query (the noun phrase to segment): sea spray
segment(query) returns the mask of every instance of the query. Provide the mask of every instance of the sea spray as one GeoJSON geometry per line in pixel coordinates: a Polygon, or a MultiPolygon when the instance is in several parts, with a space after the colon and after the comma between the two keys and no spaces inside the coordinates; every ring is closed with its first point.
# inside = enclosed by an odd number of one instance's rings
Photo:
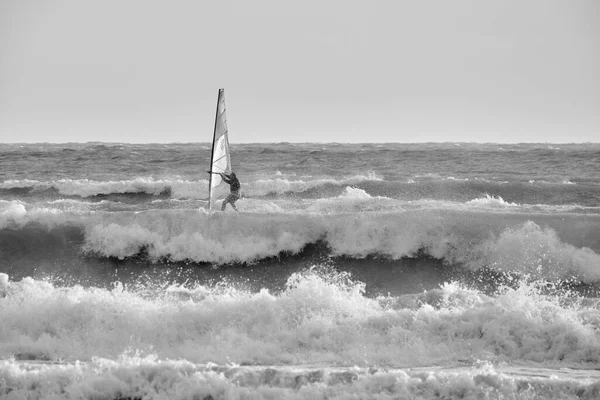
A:
{"type": "Polygon", "coordinates": [[[600,363],[600,343],[595,333],[600,328],[597,305],[580,302],[562,303],[560,298],[543,294],[534,285],[523,283],[515,289],[507,288],[492,297],[452,282],[420,296],[417,308],[406,308],[401,297],[365,297],[363,283],[354,281],[345,274],[337,274],[327,269],[311,269],[290,277],[287,289],[277,295],[265,290],[254,293],[223,286],[207,287],[197,283],[187,286],[188,295],[182,296],[183,288],[167,290],[150,297],[118,284],[112,290],[80,287],[58,287],[48,282],[27,279],[5,283],[1,305],[0,354],[5,358],[88,360],[95,356],[114,358],[131,347],[143,354],[154,354],[161,359],[182,357],[195,363],[282,364],[326,363],[336,365],[365,365],[402,366],[410,359],[424,365],[468,359],[511,360],[545,362],[600,363]]]}

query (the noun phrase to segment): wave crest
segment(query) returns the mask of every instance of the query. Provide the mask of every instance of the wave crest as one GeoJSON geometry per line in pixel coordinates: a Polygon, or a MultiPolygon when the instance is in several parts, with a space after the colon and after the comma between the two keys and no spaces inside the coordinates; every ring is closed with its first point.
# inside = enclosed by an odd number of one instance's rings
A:
{"type": "MultiPolygon", "coordinates": [[[[88,254],[119,259],[142,256],[153,262],[187,262],[220,264],[250,263],[287,253],[298,254],[308,245],[323,241],[331,256],[363,259],[371,256],[395,260],[428,256],[454,266],[463,266],[471,270],[486,268],[501,272],[529,275],[535,278],[553,280],[575,280],[586,283],[600,282],[600,250],[598,217],[586,215],[567,215],[547,216],[531,214],[482,213],[470,211],[428,210],[409,210],[400,212],[318,213],[268,212],[242,213],[200,212],[193,210],[168,210],[141,212],[62,212],[50,210],[36,210],[23,213],[20,205],[8,203],[11,209],[4,216],[0,210],[0,233],[8,243],[30,242],[52,246],[81,246],[88,254]],[[65,235],[82,238],[84,244],[64,240],[65,235]]],[[[354,199],[368,196],[360,190],[348,189],[347,194],[357,209],[364,202],[354,199]]],[[[78,249],[65,249],[69,255],[78,249]]],[[[387,199],[374,199],[383,203],[387,199]]]]}
{"type": "Polygon", "coordinates": [[[466,202],[466,204],[472,205],[495,206],[502,207],[515,206],[519,206],[519,204],[504,201],[503,197],[490,195],[486,193],[483,197],[481,197],[466,202]]]}
{"type": "Polygon", "coordinates": [[[507,272],[516,272],[530,276],[534,279],[547,279],[551,280],[564,279],[573,279],[587,283],[600,281],[600,255],[586,247],[578,248],[560,240],[555,230],[548,227],[542,228],[530,220],[519,226],[505,229],[499,236],[493,237],[476,247],[475,251],[477,261],[467,261],[470,265],[478,267],[483,264],[491,268],[507,272]]]}
{"type": "Polygon", "coordinates": [[[325,178],[321,178],[307,181],[303,180],[291,180],[279,178],[275,179],[261,179],[249,184],[245,190],[248,195],[257,196],[263,196],[271,194],[299,193],[318,188],[326,185],[339,186],[355,185],[362,182],[369,181],[382,181],[382,179],[372,173],[368,175],[357,175],[350,177],[341,179],[325,178]]]}

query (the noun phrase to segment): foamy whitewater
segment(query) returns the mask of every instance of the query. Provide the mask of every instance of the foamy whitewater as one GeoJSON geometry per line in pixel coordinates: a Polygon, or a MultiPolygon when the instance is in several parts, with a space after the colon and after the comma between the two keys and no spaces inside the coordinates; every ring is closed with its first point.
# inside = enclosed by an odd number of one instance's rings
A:
{"type": "Polygon", "coordinates": [[[232,144],[234,169],[242,184],[242,198],[236,203],[241,213],[205,210],[208,187],[209,144],[0,144],[0,399],[599,399],[600,391],[600,144],[563,145],[531,144],[232,144]]]}

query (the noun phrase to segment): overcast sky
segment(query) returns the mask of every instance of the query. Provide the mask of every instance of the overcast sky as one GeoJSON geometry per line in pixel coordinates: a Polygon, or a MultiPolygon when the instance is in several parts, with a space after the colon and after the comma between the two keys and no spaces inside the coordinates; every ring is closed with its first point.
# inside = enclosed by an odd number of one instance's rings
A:
{"type": "Polygon", "coordinates": [[[211,140],[218,88],[225,87],[231,142],[385,142],[458,141],[499,142],[600,142],[600,0],[296,0],[212,0],[0,0],[0,142],[120,141],[125,142],[207,142],[211,140]]]}

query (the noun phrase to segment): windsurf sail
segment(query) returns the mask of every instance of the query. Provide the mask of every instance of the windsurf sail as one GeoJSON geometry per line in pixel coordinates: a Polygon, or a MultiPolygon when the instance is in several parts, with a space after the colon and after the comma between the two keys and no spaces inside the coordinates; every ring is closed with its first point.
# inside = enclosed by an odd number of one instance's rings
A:
{"type": "Polygon", "coordinates": [[[219,89],[216,113],[213,139],[211,157],[209,181],[209,192],[208,209],[211,209],[216,200],[224,195],[227,191],[229,185],[224,182],[218,173],[231,173],[231,164],[230,149],[228,135],[224,89],[219,89]]]}

